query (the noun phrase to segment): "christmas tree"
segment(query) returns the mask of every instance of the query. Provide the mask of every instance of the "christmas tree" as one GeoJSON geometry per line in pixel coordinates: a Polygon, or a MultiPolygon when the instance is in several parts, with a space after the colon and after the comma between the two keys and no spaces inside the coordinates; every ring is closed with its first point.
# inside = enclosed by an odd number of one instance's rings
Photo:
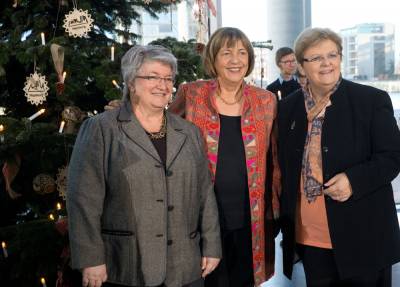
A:
{"type": "MultiPolygon", "coordinates": [[[[78,277],[68,266],[69,256],[65,204],[68,159],[80,124],[84,119],[102,111],[108,100],[120,98],[122,86],[119,67],[120,58],[139,38],[130,28],[134,22],[140,21],[140,11],[146,11],[156,17],[157,12],[167,12],[169,7],[180,1],[150,1],[140,0],[132,1],[112,0],[81,1],[55,0],[51,1],[35,0],[0,0],[0,163],[2,170],[0,181],[0,239],[2,246],[0,253],[0,286],[79,286],[78,277]],[[70,12],[77,8],[76,14],[70,12]]],[[[195,41],[181,42],[171,38],[154,41],[170,48],[177,57],[179,74],[176,85],[184,81],[190,81],[203,76],[195,41]]]]}

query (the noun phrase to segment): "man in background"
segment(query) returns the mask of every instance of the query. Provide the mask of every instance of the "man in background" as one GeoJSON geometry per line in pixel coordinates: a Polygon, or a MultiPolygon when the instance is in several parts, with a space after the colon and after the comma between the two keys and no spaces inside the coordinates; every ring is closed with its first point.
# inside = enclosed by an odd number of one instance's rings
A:
{"type": "Polygon", "coordinates": [[[291,48],[287,47],[282,47],[277,50],[275,58],[276,64],[280,70],[280,75],[277,80],[273,82],[267,86],[267,90],[275,93],[279,100],[285,97],[291,93],[297,90],[301,87],[294,75],[297,69],[297,62],[295,57],[294,52],[291,48]]]}

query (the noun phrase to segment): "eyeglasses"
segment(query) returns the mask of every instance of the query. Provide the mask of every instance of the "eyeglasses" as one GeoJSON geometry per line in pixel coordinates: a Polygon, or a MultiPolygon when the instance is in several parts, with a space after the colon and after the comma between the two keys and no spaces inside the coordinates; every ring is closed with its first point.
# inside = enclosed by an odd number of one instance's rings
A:
{"type": "Polygon", "coordinates": [[[330,53],[325,56],[320,55],[314,56],[310,58],[303,58],[303,61],[311,63],[320,63],[324,60],[333,61],[335,60],[340,56],[342,55],[337,52],[334,52],[330,53]]]}
{"type": "Polygon", "coordinates": [[[295,60],[288,60],[284,61],[280,61],[280,63],[287,65],[288,64],[296,64],[297,61],[295,60]]]}
{"type": "Polygon", "coordinates": [[[175,83],[175,79],[172,77],[168,77],[150,76],[142,76],[138,75],[140,76],[136,76],[136,78],[144,79],[148,81],[153,84],[161,84],[161,82],[163,82],[168,85],[172,85],[175,83]]]}

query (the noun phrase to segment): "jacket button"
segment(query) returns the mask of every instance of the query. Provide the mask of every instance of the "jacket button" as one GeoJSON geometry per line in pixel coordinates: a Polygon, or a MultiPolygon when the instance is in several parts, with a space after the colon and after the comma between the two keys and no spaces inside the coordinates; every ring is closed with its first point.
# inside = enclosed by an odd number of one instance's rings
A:
{"type": "Polygon", "coordinates": [[[173,240],[167,240],[167,245],[172,245],[173,244],[173,240]]]}
{"type": "Polygon", "coordinates": [[[168,211],[172,211],[174,208],[174,206],[168,206],[168,211]]]}
{"type": "Polygon", "coordinates": [[[169,170],[166,171],[166,176],[169,177],[173,175],[173,172],[169,170]]]}
{"type": "Polygon", "coordinates": [[[323,149],[323,152],[327,153],[328,151],[328,147],[327,146],[323,146],[322,151],[323,149]]]}

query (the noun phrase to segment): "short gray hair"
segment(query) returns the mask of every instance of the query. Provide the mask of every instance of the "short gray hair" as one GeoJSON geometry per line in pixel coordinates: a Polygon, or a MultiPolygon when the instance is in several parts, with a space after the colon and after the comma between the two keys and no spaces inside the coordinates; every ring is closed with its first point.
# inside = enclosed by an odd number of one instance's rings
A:
{"type": "Polygon", "coordinates": [[[123,94],[123,101],[130,101],[129,88],[129,83],[136,78],[137,74],[144,62],[160,62],[164,64],[169,65],[172,71],[172,76],[175,77],[177,73],[177,61],[176,57],[172,54],[170,50],[162,46],[156,45],[148,45],[144,46],[140,45],[136,45],[129,49],[124,55],[121,60],[121,72],[123,79],[124,83],[123,94]]]}
{"type": "Polygon", "coordinates": [[[331,40],[336,44],[339,54],[342,55],[342,39],[338,34],[331,30],[327,28],[308,28],[301,32],[295,41],[295,45],[294,49],[297,62],[301,64],[304,62],[304,54],[307,49],[317,44],[322,41],[327,40],[331,40]]]}

